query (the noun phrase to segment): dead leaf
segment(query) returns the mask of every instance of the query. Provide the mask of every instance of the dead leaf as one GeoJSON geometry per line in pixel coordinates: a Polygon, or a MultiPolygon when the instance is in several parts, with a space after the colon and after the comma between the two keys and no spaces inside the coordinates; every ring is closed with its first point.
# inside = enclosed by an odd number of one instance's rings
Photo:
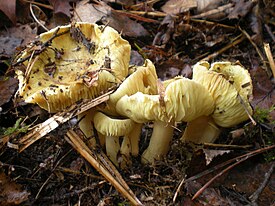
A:
{"type": "Polygon", "coordinates": [[[77,160],[72,161],[70,165],[70,169],[76,171],[80,171],[80,170],[84,163],[84,160],[83,159],[79,157],[80,158],[75,159],[77,160]]]}
{"type": "Polygon", "coordinates": [[[253,37],[252,35],[252,40],[259,45],[263,46],[262,45],[262,20],[261,13],[264,12],[260,10],[259,4],[257,4],[257,5],[253,7],[252,11],[249,16],[250,20],[250,23],[251,29],[254,33],[253,37]]]}
{"type": "Polygon", "coordinates": [[[119,32],[120,32],[124,35],[132,37],[137,37],[144,36],[148,35],[148,33],[141,24],[138,23],[130,19],[126,16],[122,15],[122,13],[116,12],[109,6],[103,2],[99,2],[101,4],[89,3],[89,1],[81,1],[77,3],[74,13],[75,13],[73,20],[75,21],[79,21],[93,23],[100,23],[108,25],[114,28],[119,32]]]}
{"type": "Polygon", "coordinates": [[[158,32],[155,37],[152,44],[155,45],[166,45],[168,43],[172,36],[175,32],[175,30],[176,18],[170,15],[167,15],[163,20],[160,25],[158,29],[158,32]]]}
{"type": "Polygon", "coordinates": [[[60,13],[64,14],[69,17],[71,17],[70,11],[71,7],[69,3],[71,1],[69,0],[48,0],[53,7],[54,8],[54,12],[55,14],[60,13]]]}
{"type": "Polygon", "coordinates": [[[253,1],[239,0],[240,1],[236,1],[236,3],[233,9],[229,15],[228,16],[229,19],[238,19],[243,17],[247,15],[251,10],[253,6],[253,1]]]}
{"type": "Polygon", "coordinates": [[[102,0],[107,3],[109,2],[110,3],[115,3],[120,4],[126,6],[130,6],[134,4],[134,0],[102,0]]]}
{"type": "Polygon", "coordinates": [[[0,202],[1,206],[19,205],[20,204],[28,199],[28,196],[31,194],[26,191],[21,189],[21,185],[18,184],[10,180],[11,179],[7,176],[6,176],[4,172],[1,172],[0,175],[0,192],[1,190],[0,197],[0,202]]]}
{"type": "MultiPolygon", "coordinates": [[[[206,188],[201,195],[197,198],[199,202],[203,203],[207,203],[202,205],[206,205],[217,206],[223,205],[224,206],[228,206],[230,205],[227,199],[223,198],[216,189],[212,188],[206,188]]],[[[187,194],[194,195],[202,186],[201,184],[195,181],[189,181],[191,182],[187,182],[186,185],[187,194]]]]}
{"type": "Polygon", "coordinates": [[[31,41],[33,41],[37,34],[37,29],[32,29],[29,24],[27,24],[25,25],[15,26],[7,29],[0,32],[0,54],[10,56],[14,54],[15,52],[16,47],[22,47],[24,46],[31,41]]]}
{"type": "MultiPolygon", "coordinates": [[[[259,107],[257,108],[268,109],[274,105],[275,99],[275,85],[272,83],[264,69],[258,66],[249,71],[252,77],[253,87],[253,99],[251,103],[254,108],[259,107]]],[[[272,119],[275,119],[275,111],[271,111],[270,115],[272,119]]]]}
{"type": "Polygon", "coordinates": [[[13,78],[9,78],[5,80],[0,80],[0,97],[1,95],[0,102],[0,106],[1,106],[9,101],[15,92],[16,89],[18,85],[18,80],[13,78]]]}
{"type": "Polygon", "coordinates": [[[197,0],[197,12],[199,13],[206,12],[210,10],[215,9],[220,6],[220,4],[224,1],[220,0],[197,0]]]}
{"type": "Polygon", "coordinates": [[[233,151],[229,150],[217,150],[203,149],[203,151],[205,155],[206,165],[210,164],[214,158],[218,156],[222,156],[223,154],[227,154],[233,151]]]}
{"type": "Polygon", "coordinates": [[[16,24],[16,0],[10,0],[8,1],[4,0],[0,0],[0,9],[9,19],[13,24],[16,24]]]}
{"type": "Polygon", "coordinates": [[[165,13],[170,14],[174,14],[174,15],[187,11],[192,8],[195,8],[197,5],[197,0],[170,0],[165,3],[165,5],[161,8],[165,13]]]}

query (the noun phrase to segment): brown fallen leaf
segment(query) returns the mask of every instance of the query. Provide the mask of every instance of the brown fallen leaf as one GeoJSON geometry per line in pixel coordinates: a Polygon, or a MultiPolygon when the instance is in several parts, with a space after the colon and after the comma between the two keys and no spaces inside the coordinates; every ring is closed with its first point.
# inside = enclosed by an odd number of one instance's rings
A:
{"type": "Polygon", "coordinates": [[[187,11],[192,8],[195,8],[197,5],[197,0],[170,0],[166,2],[164,6],[162,6],[161,10],[168,14],[174,14],[174,15],[187,11]]]}
{"type": "Polygon", "coordinates": [[[14,54],[17,47],[22,47],[24,46],[35,38],[37,34],[37,30],[36,28],[32,29],[29,24],[24,24],[26,25],[21,25],[12,27],[1,31],[0,34],[0,55],[5,55],[10,56],[14,54]]]}
{"type": "MultiPolygon", "coordinates": [[[[253,99],[251,103],[254,108],[258,107],[259,108],[264,109],[268,109],[274,105],[275,99],[275,86],[269,78],[265,70],[261,67],[256,67],[249,71],[252,77],[253,87],[253,99]]],[[[270,112],[270,115],[273,120],[275,119],[275,112],[274,110],[270,112]]]]}
{"type": "Polygon", "coordinates": [[[0,204],[1,206],[5,206],[18,205],[27,200],[29,195],[31,194],[26,191],[21,189],[21,185],[18,184],[10,180],[11,179],[7,176],[6,176],[4,172],[0,172],[0,192],[1,190],[0,197],[0,204]]]}
{"type": "Polygon", "coordinates": [[[145,36],[149,34],[145,28],[140,24],[132,20],[126,16],[121,13],[114,10],[104,2],[100,2],[100,4],[91,3],[88,1],[81,1],[76,4],[76,7],[74,11],[74,15],[73,20],[76,21],[86,22],[93,23],[101,23],[105,24],[114,28],[119,32],[120,32],[124,35],[131,37],[134,37],[145,36]]]}
{"type": "Polygon", "coordinates": [[[221,155],[229,153],[232,151],[230,150],[221,150],[207,149],[203,149],[203,151],[205,155],[206,165],[210,164],[214,158],[218,156],[223,156],[221,155]]]}
{"type": "Polygon", "coordinates": [[[48,0],[53,7],[54,11],[55,14],[60,13],[64,14],[69,17],[71,17],[70,11],[71,7],[72,6],[68,3],[72,0],[48,0]]]}
{"type": "MultiPolygon", "coordinates": [[[[219,206],[221,205],[225,206],[229,206],[230,204],[228,200],[222,197],[216,189],[212,188],[206,188],[199,198],[198,200],[200,203],[204,203],[203,205],[219,206]]],[[[189,181],[191,182],[187,182],[186,185],[187,194],[192,195],[203,186],[199,183],[195,181],[189,181]]]]}
{"type": "Polygon", "coordinates": [[[5,80],[0,80],[0,97],[1,95],[0,102],[0,106],[1,106],[9,101],[15,92],[16,89],[18,85],[18,80],[13,78],[9,78],[5,80]]]}
{"type": "Polygon", "coordinates": [[[0,0],[0,9],[9,19],[13,24],[16,24],[16,0],[10,0],[8,1],[4,0],[0,0]]]}
{"type": "Polygon", "coordinates": [[[236,3],[233,9],[228,16],[229,19],[238,19],[247,15],[251,10],[254,4],[253,5],[253,1],[239,0],[241,1],[236,1],[236,3]]]}

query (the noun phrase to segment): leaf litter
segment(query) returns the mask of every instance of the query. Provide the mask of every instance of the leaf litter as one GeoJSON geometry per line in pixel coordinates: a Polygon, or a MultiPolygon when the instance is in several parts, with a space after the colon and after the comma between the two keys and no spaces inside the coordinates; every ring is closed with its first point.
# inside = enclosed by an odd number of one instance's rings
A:
{"type": "MultiPolygon", "coordinates": [[[[261,4],[250,1],[217,1],[200,1],[203,6],[198,5],[198,1],[177,1],[179,8],[172,7],[174,1],[149,1],[145,2],[135,1],[61,1],[40,1],[37,5],[46,15],[45,27],[51,27],[55,14],[60,13],[66,17],[65,23],[72,16],[72,21],[87,21],[111,26],[121,32],[132,45],[132,63],[141,64],[143,55],[149,57],[156,65],[158,76],[163,80],[171,78],[180,74],[190,78],[192,74],[192,65],[201,59],[240,61],[249,71],[253,80],[253,99],[252,104],[258,124],[254,126],[249,122],[224,130],[215,145],[194,145],[179,143],[179,137],[186,124],[179,124],[167,158],[152,165],[140,165],[140,157],[133,158],[133,166],[127,170],[119,171],[138,198],[146,205],[221,205],[244,205],[253,203],[254,193],[259,189],[274,161],[274,149],[257,155],[225,172],[203,191],[197,199],[192,200],[193,195],[221,170],[214,167],[229,160],[269,145],[274,145],[274,127],[275,113],[273,108],[275,100],[274,77],[270,76],[270,66],[264,52],[262,42],[268,42],[274,57],[274,11],[274,2],[267,0],[261,4]],[[207,171],[211,171],[205,176],[195,176],[207,171]],[[247,32],[248,36],[244,36],[243,31],[247,32]],[[185,183],[179,184],[185,180],[190,180],[185,183]],[[242,31],[236,26],[241,26],[242,31]]],[[[80,201],[82,205],[112,205],[128,203],[100,174],[63,139],[68,128],[74,126],[68,122],[54,130],[19,154],[16,150],[6,146],[1,148],[0,158],[3,180],[7,181],[12,189],[5,184],[1,184],[3,190],[20,198],[10,201],[14,204],[24,203],[50,205],[54,202],[62,205],[68,201],[75,203],[80,201]],[[17,189],[19,184],[25,189],[17,189]],[[11,183],[10,178],[16,180],[11,183]]],[[[31,105],[22,104],[16,105],[13,98],[17,85],[10,64],[17,47],[23,47],[42,31],[33,20],[23,25],[16,16],[14,0],[4,6],[0,5],[0,9],[9,20],[7,29],[1,28],[2,49],[0,58],[1,70],[1,78],[0,91],[1,99],[0,124],[1,130],[13,127],[20,118],[24,118],[24,126],[41,123],[50,116],[31,105]]],[[[274,175],[273,173],[255,201],[260,205],[269,205],[274,204],[272,197],[274,193],[274,175]]],[[[21,136],[15,127],[12,134],[7,140],[2,133],[0,139],[7,145],[17,143],[21,136]]],[[[152,129],[149,124],[142,130],[141,153],[145,149],[152,129]]],[[[0,204],[5,205],[9,195],[5,195],[0,204]]],[[[28,2],[24,7],[29,8],[28,2]]]]}

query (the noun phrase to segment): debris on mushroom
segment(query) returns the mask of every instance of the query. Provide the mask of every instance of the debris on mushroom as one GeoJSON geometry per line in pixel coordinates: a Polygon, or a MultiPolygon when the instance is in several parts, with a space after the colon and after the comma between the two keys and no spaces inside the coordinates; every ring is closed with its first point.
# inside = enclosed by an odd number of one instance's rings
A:
{"type": "Polygon", "coordinates": [[[131,145],[129,145],[129,136],[130,132],[134,129],[136,124],[133,120],[129,119],[120,119],[112,118],[106,115],[101,112],[97,112],[94,116],[94,126],[98,133],[100,133],[105,136],[105,141],[106,151],[107,155],[113,163],[117,166],[119,166],[118,158],[119,152],[119,150],[121,155],[123,159],[123,160],[120,166],[124,168],[128,165],[132,164],[131,163],[130,157],[131,145]],[[121,148],[119,140],[119,137],[123,137],[124,141],[122,149],[121,148]]]}
{"type": "Polygon", "coordinates": [[[164,96],[158,95],[150,95],[139,92],[131,96],[125,95],[117,102],[116,108],[119,113],[139,123],[142,123],[150,121],[154,121],[154,126],[153,131],[148,148],[145,151],[142,156],[142,161],[152,163],[156,160],[165,156],[169,149],[169,145],[173,135],[173,127],[175,122],[186,121],[186,122],[191,121],[203,115],[208,115],[212,113],[214,109],[214,104],[213,99],[209,93],[203,86],[196,82],[182,77],[177,77],[176,80],[170,83],[165,90],[164,96]]]}
{"type": "Polygon", "coordinates": [[[211,142],[215,141],[219,134],[219,130],[218,126],[225,127],[232,127],[248,119],[252,113],[252,109],[249,103],[249,101],[252,96],[252,85],[251,78],[248,71],[240,65],[236,63],[226,62],[216,62],[211,65],[205,60],[194,65],[193,72],[193,80],[203,85],[213,97],[215,104],[215,109],[213,113],[210,117],[202,117],[187,124],[187,127],[181,139],[184,141],[192,141],[196,143],[211,142]],[[197,128],[199,124],[201,129],[194,132],[193,128],[197,128]]]}
{"type": "Polygon", "coordinates": [[[110,27],[87,23],[77,23],[66,26],[58,27],[40,35],[39,41],[32,43],[17,59],[17,74],[19,81],[19,94],[27,103],[36,103],[41,107],[51,112],[56,112],[64,109],[82,99],[94,98],[106,91],[111,87],[124,80],[128,73],[130,54],[130,46],[128,42],[122,39],[119,33],[110,27]]]}

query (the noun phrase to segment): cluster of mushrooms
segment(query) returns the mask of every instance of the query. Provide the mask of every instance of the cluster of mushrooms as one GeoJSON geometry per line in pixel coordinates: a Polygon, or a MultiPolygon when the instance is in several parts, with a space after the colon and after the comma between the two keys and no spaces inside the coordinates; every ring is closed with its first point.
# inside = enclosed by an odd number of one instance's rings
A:
{"type": "Polygon", "coordinates": [[[143,163],[151,163],[164,157],[168,151],[176,124],[182,122],[188,122],[181,138],[182,141],[191,141],[196,143],[213,142],[219,135],[219,127],[231,127],[247,120],[252,111],[249,100],[252,95],[252,85],[250,76],[247,70],[237,63],[223,62],[209,63],[204,61],[196,63],[193,68],[193,76],[191,80],[180,76],[162,82],[158,79],[155,67],[151,61],[146,59],[143,66],[129,66],[131,48],[128,42],[121,38],[120,34],[109,26],[100,26],[88,23],[75,23],[67,26],[62,26],[40,35],[40,40],[32,43],[17,57],[18,65],[16,71],[19,81],[19,94],[26,102],[35,103],[49,112],[55,112],[62,111],[81,100],[94,98],[99,96],[113,87],[117,88],[110,96],[108,101],[79,115],[79,126],[87,138],[91,138],[89,143],[92,147],[96,145],[95,133],[97,135],[101,146],[105,147],[107,155],[115,165],[125,168],[131,164],[131,156],[139,155],[139,142],[143,123],[154,122],[153,131],[148,148],[144,152],[141,159],[143,163]]]}

